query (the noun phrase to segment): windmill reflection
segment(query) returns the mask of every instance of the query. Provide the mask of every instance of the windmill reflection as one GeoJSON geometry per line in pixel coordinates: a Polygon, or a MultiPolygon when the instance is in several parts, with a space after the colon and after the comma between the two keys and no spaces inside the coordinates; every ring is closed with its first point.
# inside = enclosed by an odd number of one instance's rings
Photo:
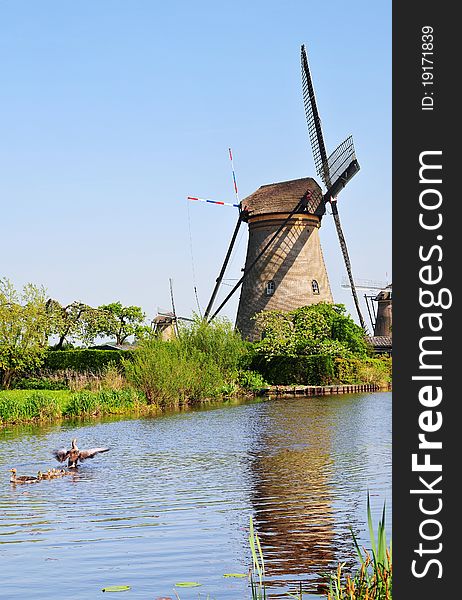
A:
{"type": "Polygon", "coordinates": [[[266,404],[268,427],[262,427],[259,447],[252,462],[252,502],[254,510],[254,522],[259,535],[265,560],[266,575],[273,580],[296,581],[312,578],[314,583],[322,580],[317,575],[327,570],[330,565],[335,564],[336,556],[333,507],[330,485],[333,469],[331,450],[330,430],[326,428],[326,418],[313,418],[313,411],[305,410],[305,406],[298,401],[293,403],[293,411],[280,409],[280,401],[266,404]]]}

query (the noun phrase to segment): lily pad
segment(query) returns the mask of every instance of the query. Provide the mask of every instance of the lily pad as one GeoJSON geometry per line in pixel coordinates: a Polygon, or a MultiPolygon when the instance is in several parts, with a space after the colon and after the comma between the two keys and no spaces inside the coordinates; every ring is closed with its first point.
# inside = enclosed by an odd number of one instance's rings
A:
{"type": "Polygon", "coordinates": [[[237,573],[227,573],[223,575],[223,577],[230,578],[246,578],[247,576],[247,574],[237,573]]]}
{"type": "Polygon", "coordinates": [[[190,587],[197,587],[203,585],[197,582],[177,582],[179,583],[175,583],[175,587],[185,587],[183,588],[190,587]]]}
{"type": "Polygon", "coordinates": [[[127,591],[131,589],[130,586],[125,585],[119,586],[108,586],[102,589],[102,592],[118,592],[127,591]]]}

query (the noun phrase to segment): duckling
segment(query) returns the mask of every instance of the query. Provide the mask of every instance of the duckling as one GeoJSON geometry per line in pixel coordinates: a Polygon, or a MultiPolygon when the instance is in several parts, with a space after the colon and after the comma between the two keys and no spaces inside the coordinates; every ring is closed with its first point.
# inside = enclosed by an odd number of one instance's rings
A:
{"type": "Polygon", "coordinates": [[[69,471],[64,470],[66,469],[62,469],[59,471],[61,476],[75,475],[75,472],[69,471]]]}
{"type": "Polygon", "coordinates": [[[77,446],[77,439],[74,438],[71,443],[71,449],[61,449],[53,451],[53,456],[60,462],[64,462],[67,458],[68,460],[67,466],[70,468],[75,468],[78,466],[78,462],[85,460],[89,458],[92,458],[99,453],[107,452],[110,448],[94,448],[87,450],[79,450],[77,446]]]}
{"type": "Polygon", "coordinates": [[[15,468],[13,468],[9,470],[12,474],[10,478],[10,482],[13,483],[30,483],[39,481],[38,477],[30,476],[17,476],[16,473],[17,472],[15,468]]]}

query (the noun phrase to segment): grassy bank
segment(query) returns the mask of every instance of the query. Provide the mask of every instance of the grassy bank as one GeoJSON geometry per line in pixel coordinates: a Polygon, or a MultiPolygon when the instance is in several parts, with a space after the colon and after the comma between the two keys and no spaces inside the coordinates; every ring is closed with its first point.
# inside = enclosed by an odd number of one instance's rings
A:
{"type": "Polygon", "coordinates": [[[70,417],[91,416],[101,416],[115,414],[147,414],[154,411],[157,407],[148,404],[145,397],[133,390],[128,389],[124,390],[103,390],[98,392],[86,391],[75,392],[63,390],[55,391],[14,390],[0,391],[0,424],[15,423],[24,423],[36,421],[52,421],[70,417]]]}
{"type": "Polygon", "coordinates": [[[270,315],[269,334],[256,344],[244,341],[229,321],[216,319],[210,324],[199,318],[181,327],[176,337],[169,342],[152,335],[145,336],[131,351],[80,349],[63,351],[49,350],[42,364],[31,370],[19,369],[8,380],[9,389],[0,393],[0,423],[58,419],[63,417],[155,412],[165,407],[183,406],[255,394],[270,384],[320,386],[350,384],[372,384],[385,388],[391,379],[391,358],[370,357],[367,353],[362,331],[343,316],[340,308],[326,305],[306,308],[283,318],[279,314],[270,315]]]}

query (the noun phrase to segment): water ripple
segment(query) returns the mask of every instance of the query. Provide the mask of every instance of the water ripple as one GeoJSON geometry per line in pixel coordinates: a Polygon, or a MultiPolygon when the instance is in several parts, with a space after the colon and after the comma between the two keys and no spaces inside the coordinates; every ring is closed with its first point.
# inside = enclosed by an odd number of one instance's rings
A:
{"type": "MultiPolygon", "coordinates": [[[[0,558],[3,572],[22,575],[2,583],[2,591],[9,600],[38,599],[92,600],[101,588],[110,584],[131,584],[131,599],[173,595],[173,584],[178,581],[201,581],[203,594],[222,600],[250,597],[246,580],[223,580],[224,572],[247,572],[250,560],[247,537],[250,514],[254,519],[265,555],[268,579],[273,584],[273,598],[290,588],[296,590],[300,580],[315,594],[320,572],[337,561],[351,556],[353,548],[349,528],[351,524],[364,544],[368,539],[365,524],[366,490],[370,489],[374,520],[378,520],[384,500],[391,509],[391,394],[367,394],[327,398],[301,398],[248,403],[224,408],[176,413],[150,419],[106,420],[101,422],[8,428],[0,431],[0,558]],[[50,450],[67,444],[76,436],[80,447],[108,445],[111,451],[83,464],[75,476],[20,486],[8,484],[8,469],[15,466],[20,474],[32,474],[54,466],[50,450]]],[[[197,598],[197,592],[183,591],[182,599],[197,598]]]]}

